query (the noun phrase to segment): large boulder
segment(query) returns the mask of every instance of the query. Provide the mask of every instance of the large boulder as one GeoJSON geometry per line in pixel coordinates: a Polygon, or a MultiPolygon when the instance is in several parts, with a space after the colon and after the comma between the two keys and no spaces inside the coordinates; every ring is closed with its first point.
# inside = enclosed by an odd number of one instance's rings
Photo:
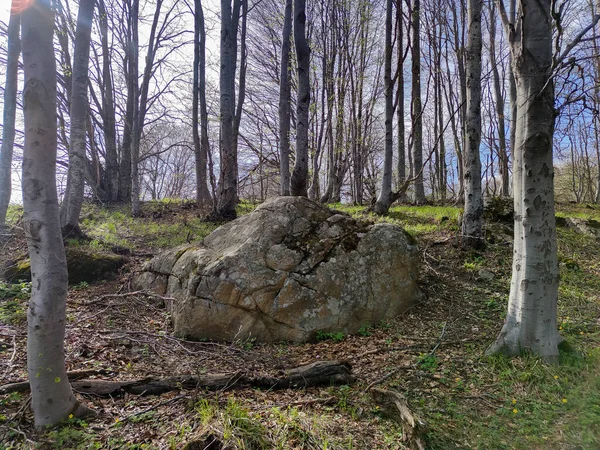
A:
{"type": "MultiPolygon", "coordinates": [[[[83,282],[90,283],[102,280],[115,278],[119,270],[128,261],[123,256],[114,254],[92,251],[84,248],[67,246],[65,249],[67,262],[69,284],[73,285],[83,282]]],[[[28,257],[24,256],[14,261],[5,268],[3,272],[3,278],[9,281],[27,280],[31,280],[30,261],[28,257]]]]}
{"type": "Polygon", "coordinates": [[[362,222],[301,197],[280,197],[258,207],[255,211],[217,229],[199,244],[181,246],[165,252],[152,259],[134,279],[135,289],[151,289],[173,299],[170,306],[176,335],[197,339],[229,340],[253,338],[262,342],[285,340],[299,342],[314,339],[318,333],[336,332],[355,333],[362,327],[395,317],[414,303],[421,295],[417,286],[418,252],[414,240],[400,227],[390,224],[373,224],[362,222]]]}

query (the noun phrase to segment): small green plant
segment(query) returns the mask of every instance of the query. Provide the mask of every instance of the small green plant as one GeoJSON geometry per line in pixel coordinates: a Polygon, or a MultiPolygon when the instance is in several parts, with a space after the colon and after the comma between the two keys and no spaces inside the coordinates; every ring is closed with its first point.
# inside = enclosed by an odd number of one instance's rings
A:
{"type": "Polygon", "coordinates": [[[29,298],[31,291],[31,282],[10,283],[0,282],[0,299],[10,299],[15,298],[23,300],[29,298]]]}
{"type": "Polygon", "coordinates": [[[432,373],[436,371],[438,367],[438,363],[437,358],[434,354],[425,354],[421,353],[419,357],[418,362],[419,367],[424,370],[432,373]]]}
{"type": "Polygon", "coordinates": [[[316,340],[319,341],[332,340],[335,342],[340,342],[344,340],[345,336],[343,332],[328,332],[318,331],[316,336],[316,340]]]}
{"type": "Polygon", "coordinates": [[[3,301],[0,305],[0,322],[10,325],[19,325],[23,323],[27,320],[27,316],[26,307],[23,301],[15,299],[13,300],[3,301]]]}
{"type": "Polygon", "coordinates": [[[371,336],[371,327],[364,325],[358,330],[357,334],[360,336],[366,337],[371,336]]]}

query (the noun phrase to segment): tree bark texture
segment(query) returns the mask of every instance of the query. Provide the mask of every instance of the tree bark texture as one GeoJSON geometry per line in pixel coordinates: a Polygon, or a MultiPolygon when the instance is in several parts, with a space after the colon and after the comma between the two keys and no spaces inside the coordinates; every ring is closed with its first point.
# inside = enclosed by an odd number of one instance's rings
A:
{"type": "Polygon", "coordinates": [[[516,99],[517,114],[515,147],[513,171],[513,188],[515,207],[514,251],[510,295],[506,321],[496,341],[489,349],[488,353],[501,352],[511,355],[517,355],[523,351],[530,351],[551,362],[556,362],[558,358],[557,303],[559,278],[557,252],[554,200],[553,139],[555,115],[554,102],[554,88],[552,78],[552,25],[550,0],[520,0],[518,8],[517,18],[509,38],[517,94],[516,99]]]}
{"type": "Polygon", "coordinates": [[[77,411],[78,403],[74,396],[66,373],[64,352],[65,316],[68,277],[65,254],[61,233],[55,175],[57,146],[56,95],[56,68],[53,44],[54,24],[54,13],[51,9],[49,0],[39,0],[34,7],[29,8],[22,13],[23,58],[25,81],[23,105],[25,125],[25,142],[23,160],[22,187],[24,214],[24,226],[31,263],[32,289],[28,312],[28,331],[27,348],[28,374],[31,381],[32,406],[36,428],[55,424],[77,411]]]}
{"type": "Polygon", "coordinates": [[[501,195],[507,198],[510,194],[509,157],[507,147],[505,127],[506,126],[505,117],[505,99],[503,95],[496,53],[496,9],[494,3],[490,7],[489,43],[490,63],[492,68],[493,82],[496,110],[498,121],[498,155],[500,168],[501,184],[501,195]]]}
{"type": "Polygon", "coordinates": [[[0,149],[0,228],[6,224],[6,216],[11,197],[12,187],[12,162],[15,134],[15,122],[17,102],[18,74],[18,61],[21,49],[20,38],[20,15],[14,12],[10,18],[7,32],[8,36],[7,48],[8,46],[6,65],[6,83],[4,89],[4,105],[3,116],[2,145],[0,149]]]}
{"type": "Polygon", "coordinates": [[[206,47],[206,34],[203,8],[201,0],[195,0],[194,20],[194,56],[193,79],[193,94],[192,111],[193,133],[195,156],[196,192],[196,201],[199,207],[209,207],[212,203],[212,199],[207,183],[208,146],[208,126],[206,102],[206,59],[205,55],[206,47]],[[200,96],[203,97],[201,101],[200,96]]]}
{"type": "Polygon", "coordinates": [[[79,231],[79,218],[84,198],[85,178],[87,160],[86,155],[86,144],[87,122],[89,112],[88,97],[88,90],[89,74],[88,76],[91,33],[95,0],[81,0],[79,6],[73,56],[70,119],[69,161],[66,191],[60,211],[61,226],[65,232],[79,231]]]}
{"type": "Polygon", "coordinates": [[[295,196],[307,196],[308,186],[308,147],[310,92],[310,84],[309,80],[310,68],[310,49],[306,37],[306,21],[305,0],[294,0],[294,18],[293,22],[294,30],[294,37],[297,60],[298,83],[297,94],[297,115],[296,156],[294,168],[291,179],[291,194],[295,196]]]}
{"type": "Polygon", "coordinates": [[[221,39],[220,56],[221,60],[220,73],[220,175],[217,200],[216,205],[215,218],[221,220],[230,220],[236,217],[237,192],[238,188],[237,147],[234,138],[235,92],[235,79],[237,59],[237,32],[241,0],[233,0],[233,8],[230,0],[221,0],[221,39]]]}
{"type": "Polygon", "coordinates": [[[100,36],[102,51],[102,119],[104,136],[106,151],[106,165],[104,185],[107,192],[107,200],[112,203],[119,201],[119,169],[116,138],[115,112],[113,86],[111,68],[111,59],[109,50],[108,31],[108,16],[104,0],[98,0],[98,5],[100,36]]]}
{"type": "Polygon", "coordinates": [[[465,194],[464,213],[462,225],[462,247],[479,248],[483,247],[485,242],[482,235],[483,203],[481,176],[480,146],[481,136],[481,67],[482,37],[481,22],[482,0],[468,0],[468,20],[467,65],[466,69],[467,85],[465,128],[465,135],[466,139],[464,155],[464,182],[465,194]]]}
{"type": "Polygon", "coordinates": [[[292,0],[286,0],[282,38],[280,75],[279,98],[279,128],[280,150],[280,195],[285,196],[290,196],[290,127],[291,118],[290,103],[291,99],[290,88],[290,56],[291,44],[290,40],[292,25],[292,0]]]}
{"type": "Polygon", "coordinates": [[[393,84],[391,71],[392,61],[392,8],[393,10],[392,0],[386,0],[385,39],[384,83],[385,107],[385,141],[384,160],[382,182],[380,193],[374,208],[375,213],[382,215],[387,213],[393,201],[392,196],[393,153],[393,84]]]}
{"type": "Polygon", "coordinates": [[[423,120],[422,116],[423,112],[421,97],[421,71],[420,30],[420,0],[414,0],[412,12],[412,97],[411,114],[413,130],[412,143],[413,165],[414,191],[414,200],[416,204],[421,205],[426,203],[424,187],[423,166],[423,137],[422,126],[423,120]]]}
{"type": "MultiPolygon", "coordinates": [[[[197,376],[191,375],[182,375],[163,378],[147,378],[135,380],[123,381],[92,379],[81,379],[87,371],[78,371],[68,375],[75,389],[79,392],[104,397],[121,396],[126,394],[139,395],[159,395],[167,392],[184,389],[230,390],[243,387],[250,387],[273,390],[288,389],[302,389],[313,386],[327,386],[351,384],[355,381],[355,377],[351,374],[351,367],[349,363],[344,361],[320,361],[286,370],[280,377],[262,377],[252,376],[243,372],[224,374],[209,374],[197,376]]],[[[0,386],[0,395],[12,392],[25,392],[30,384],[26,381],[0,386]]]]}

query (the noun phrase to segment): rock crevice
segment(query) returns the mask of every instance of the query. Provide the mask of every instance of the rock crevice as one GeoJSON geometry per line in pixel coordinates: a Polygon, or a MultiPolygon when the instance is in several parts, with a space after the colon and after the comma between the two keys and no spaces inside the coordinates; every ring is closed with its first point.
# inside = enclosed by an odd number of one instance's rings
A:
{"type": "Polygon", "coordinates": [[[319,331],[353,333],[362,327],[395,317],[419,299],[421,294],[417,286],[418,253],[415,241],[399,227],[391,224],[372,224],[360,221],[301,197],[281,197],[259,206],[255,211],[217,229],[200,244],[189,244],[164,252],[145,265],[134,280],[135,288],[151,289],[175,299],[170,304],[176,334],[189,338],[224,340],[255,338],[258,342],[287,341],[301,342],[314,339],[319,331]]]}

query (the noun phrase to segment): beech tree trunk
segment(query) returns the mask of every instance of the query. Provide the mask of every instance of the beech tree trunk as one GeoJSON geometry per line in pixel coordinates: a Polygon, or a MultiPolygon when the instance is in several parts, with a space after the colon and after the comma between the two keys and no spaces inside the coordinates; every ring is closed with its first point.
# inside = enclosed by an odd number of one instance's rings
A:
{"type": "Polygon", "coordinates": [[[72,414],[77,415],[83,412],[73,394],[66,372],[64,350],[65,318],[67,287],[67,266],[61,233],[55,175],[57,146],[56,95],[56,68],[53,44],[54,26],[54,13],[50,7],[50,0],[38,0],[35,6],[25,10],[22,15],[23,60],[25,80],[23,108],[25,124],[25,142],[23,159],[22,188],[24,215],[24,226],[31,263],[32,289],[28,312],[27,362],[32,395],[31,403],[37,428],[55,424],[72,414]]]}
{"type": "Polygon", "coordinates": [[[479,148],[481,139],[481,64],[482,42],[481,20],[482,0],[468,0],[468,20],[467,65],[466,69],[467,87],[465,130],[466,143],[464,153],[464,182],[465,194],[464,213],[462,225],[462,247],[482,248],[485,243],[482,233],[483,201],[481,181],[481,165],[479,148]]]}
{"type": "Polygon", "coordinates": [[[499,148],[498,152],[501,180],[501,195],[507,198],[510,194],[509,159],[507,149],[505,128],[506,124],[505,117],[505,99],[503,95],[502,90],[496,52],[496,9],[494,3],[490,7],[489,43],[490,63],[492,69],[494,93],[496,104],[496,111],[498,119],[498,132],[499,148]]]}
{"type": "Polygon", "coordinates": [[[488,353],[501,352],[511,355],[517,355],[526,349],[551,362],[556,362],[558,358],[557,304],[559,275],[558,269],[554,201],[553,137],[555,114],[554,103],[555,99],[552,72],[552,37],[551,0],[519,0],[516,23],[512,24],[509,39],[517,94],[516,98],[517,114],[515,148],[513,170],[513,187],[515,210],[514,250],[511,285],[507,317],[504,325],[495,343],[488,349],[488,353]]]}
{"type": "Polygon", "coordinates": [[[399,3],[396,13],[396,20],[398,33],[397,62],[397,75],[398,79],[397,98],[397,121],[398,161],[397,168],[398,184],[397,182],[398,190],[402,186],[406,179],[405,128],[405,110],[404,103],[405,99],[404,90],[404,61],[405,57],[404,50],[404,36],[402,10],[399,3]]]}
{"type": "Polygon", "coordinates": [[[194,148],[195,152],[196,194],[196,201],[199,207],[209,207],[212,203],[212,199],[207,183],[207,172],[209,144],[208,137],[208,126],[206,100],[206,95],[205,91],[206,87],[206,63],[205,59],[206,43],[206,34],[202,2],[199,0],[195,0],[194,5],[194,48],[193,91],[192,114],[194,148]],[[200,134],[198,128],[200,124],[200,134]]]}
{"type": "Polygon", "coordinates": [[[310,91],[310,84],[309,80],[310,68],[310,49],[306,37],[306,21],[305,0],[294,0],[294,37],[297,60],[298,83],[297,96],[297,125],[296,148],[296,156],[294,168],[291,179],[291,194],[295,196],[307,196],[308,184],[308,146],[310,91]]]}
{"type": "Polygon", "coordinates": [[[393,201],[392,196],[393,149],[393,85],[391,73],[392,57],[392,0],[386,0],[385,39],[384,83],[385,105],[385,145],[382,184],[379,196],[373,210],[378,214],[382,215],[387,213],[393,201]]]}
{"type": "Polygon", "coordinates": [[[291,98],[290,91],[290,41],[292,25],[292,0],[286,0],[282,37],[281,58],[279,95],[279,127],[280,149],[280,195],[285,196],[290,196],[290,163],[289,159],[290,149],[290,124],[291,120],[290,103],[291,98]]]}
{"type": "Polygon", "coordinates": [[[412,47],[412,94],[411,115],[413,128],[412,145],[413,165],[414,191],[414,200],[417,205],[425,204],[426,200],[424,188],[423,165],[423,156],[422,145],[423,147],[422,117],[423,111],[421,97],[421,82],[420,78],[421,74],[420,29],[420,0],[414,0],[412,11],[412,34],[413,38],[412,47]]]}
{"type": "Polygon", "coordinates": [[[88,74],[91,33],[95,0],[80,0],[79,7],[73,57],[70,120],[69,162],[66,191],[60,211],[61,227],[65,233],[71,233],[80,234],[79,225],[79,218],[84,196],[86,165],[87,161],[86,154],[86,143],[87,121],[89,112],[88,97],[87,93],[89,78],[88,74]]]}
{"type": "Polygon", "coordinates": [[[237,146],[234,140],[235,92],[235,78],[237,58],[237,33],[241,0],[233,0],[233,8],[230,0],[221,0],[221,39],[220,56],[221,60],[220,77],[220,175],[216,205],[213,215],[215,220],[231,220],[236,218],[237,191],[238,189],[237,146]]]}
{"type": "Polygon", "coordinates": [[[10,18],[7,32],[8,38],[7,46],[8,48],[6,66],[6,82],[4,92],[3,126],[2,133],[2,145],[0,149],[0,228],[6,224],[6,217],[7,211],[10,201],[12,189],[12,161],[15,136],[15,121],[17,102],[18,70],[18,63],[21,47],[19,35],[20,29],[20,15],[17,13],[13,13],[10,18]]]}
{"type": "Polygon", "coordinates": [[[100,35],[102,51],[102,117],[103,129],[106,151],[106,165],[104,186],[107,192],[107,200],[112,203],[119,201],[119,168],[116,139],[115,112],[114,98],[111,68],[111,59],[109,50],[108,31],[108,16],[104,0],[98,0],[98,6],[100,35]]]}

